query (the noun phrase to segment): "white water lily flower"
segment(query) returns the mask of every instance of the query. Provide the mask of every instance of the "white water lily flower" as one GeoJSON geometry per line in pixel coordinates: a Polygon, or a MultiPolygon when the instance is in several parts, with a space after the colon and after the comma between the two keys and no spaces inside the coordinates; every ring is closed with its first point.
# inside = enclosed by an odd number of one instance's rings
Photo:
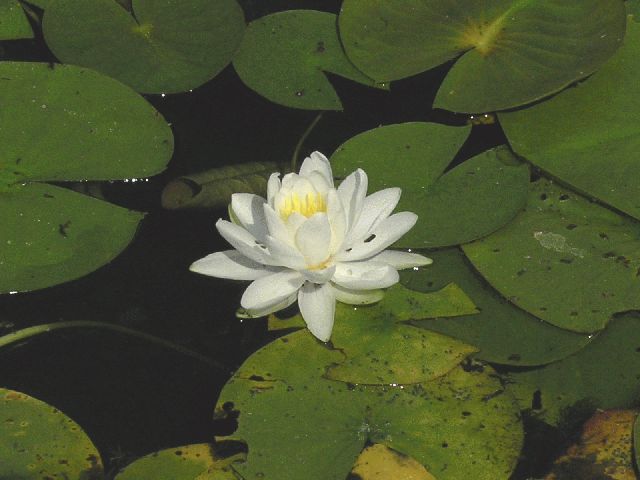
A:
{"type": "Polygon", "coordinates": [[[332,332],[336,300],[351,304],[374,303],[382,298],[382,290],[398,282],[398,269],[431,264],[431,259],[414,253],[384,250],[414,226],[418,216],[411,212],[391,213],[399,201],[401,192],[399,188],[387,188],[367,196],[367,176],[363,170],[357,169],[335,189],[330,163],[324,155],[316,151],[302,162],[299,174],[289,172],[281,181],[278,173],[272,174],[268,182],[267,199],[248,193],[232,194],[231,207],[236,223],[220,219],[216,224],[218,232],[236,249],[213,253],[193,263],[190,270],[214,277],[253,281],[242,295],[241,305],[251,316],[261,316],[286,308],[297,300],[301,314],[312,334],[322,341],[329,341],[332,332]]]}

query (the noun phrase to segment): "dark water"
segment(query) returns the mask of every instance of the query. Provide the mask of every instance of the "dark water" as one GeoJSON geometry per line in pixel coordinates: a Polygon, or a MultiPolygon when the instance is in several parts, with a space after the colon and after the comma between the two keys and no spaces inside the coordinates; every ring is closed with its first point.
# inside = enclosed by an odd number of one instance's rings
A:
{"type": "MultiPolygon", "coordinates": [[[[145,182],[116,182],[103,184],[105,199],[128,208],[149,212],[132,244],[110,264],[81,279],[41,291],[0,297],[0,334],[37,324],[74,320],[104,321],[150,333],[197,351],[221,365],[216,367],[153,343],[114,332],[95,329],[68,329],[37,336],[19,345],[0,350],[0,386],[24,392],[56,406],[80,424],[101,451],[108,472],[141,455],[167,447],[209,441],[228,426],[215,424],[211,416],[219,392],[231,373],[247,356],[273,338],[262,319],[242,322],[233,317],[245,284],[198,276],[187,271],[190,263],[208,253],[228,248],[216,232],[213,223],[227,211],[171,212],[163,210],[158,202],[163,185],[176,176],[226,164],[265,160],[287,163],[302,132],[318,113],[295,110],[272,104],[245,87],[230,66],[215,79],[190,94],[147,97],[172,125],[176,142],[175,155],[166,172],[145,182]]],[[[431,103],[447,67],[394,83],[391,92],[378,91],[335,77],[330,78],[344,102],[345,112],[327,112],[306,142],[303,153],[318,149],[328,155],[350,136],[382,124],[435,120],[451,124],[462,123],[467,119],[431,110],[431,103]]],[[[247,1],[243,2],[248,19],[286,8],[314,8],[337,12],[337,2],[247,1]]],[[[455,162],[505,141],[498,126],[477,126],[455,162]]],[[[4,48],[4,59],[27,60],[52,60],[41,40],[9,43],[4,48]]]]}

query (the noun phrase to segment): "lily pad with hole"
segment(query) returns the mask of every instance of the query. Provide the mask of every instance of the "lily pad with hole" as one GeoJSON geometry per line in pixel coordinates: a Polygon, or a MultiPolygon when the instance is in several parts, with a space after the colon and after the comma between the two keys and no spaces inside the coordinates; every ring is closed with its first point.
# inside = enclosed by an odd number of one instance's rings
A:
{"type": "Polygon", "coordinates": [[[417,74],[449,61],[456,60],[439,90],[434,106],[458,112],[486,112],[506,109],[529,103],[556,92],[600,68],[620,45],[625,34],[625,6],[620,0],[589,0],[577,2],[567,2],[556,0],[498,0],[490,2],[478,0],[368,0],[345,0],[339,18],[340,34],[347,54],[357,67],[377,81],[391,81],[417,74]]]}
{"type": "Polygon", "coordinates": [[[63,413],[54,407],[23,393],[0,388],[0,450],[2,457],[0,464],[0,478],[27,480],[39,480],[45,478],[70,478],[88,480],[99,480],[103,478],[103,469],[100,456],[96,448],[81,427],[63,413]]]}
{"type": "Polygon", "coordinates": [[[331,158],[334,174],[342,178],[360,166],[369,174],[369,188],[371,192],[388,187],[401,187],[402,194],[397,210],[410,210],[418,215],[418,223],[394,245],[398,247],[431,248],[459,244],[471,241],[493,232],[507,223],[525,206],[529,177],[528,167],[518,162],[508,149],[501,147],[480,154],[445,173],[447,167],[468,136],[469,127],[451,127],[430,123],[415,122],[380,127],[360,134],[348,140],[338,148],[331,158]]]}
{"type": "Polygon", "coordinates": [[[128,465],[116,476],[114,480],[176,480],[180,479],[189,480],[237,480],[231,469],[231,463],[241,460],[244,456],[243,454],[234,455],[228,458],[220,458],[216,452],[213,444],[202,443],[181,446],[167,449],[152,453],[141,458],[128,465]]]}
{"type": "Polygon", "coordinates": [[[506,388],[515,395],[523,409],[531,410],[531,414],[551,424],[556,425],[561,422],[566,425],[581,414],[599,409],[629,408],[635,405],[640,397],[640,385],[637,380],[640,376],[640,316],[636,313],[630,313],[613,320],[592,342],[579,352],[560,361],[541,368],[526,371],[509,373],[506,388]]]}
{"type": "Polygon", "coordinates": [[[20,39],[33,38],[33,31],[19,1],[17,0],[0,0],[0,40],[15,40],[20,39]]]}
{"type": "Polygon", "coordinates": [[[637,160],[640,147],[640,74],[640,25],[629,20],[624,45],[606,65],[587,80],[546,101],[523,110],[499,114],[500,122],[514,150],[540,168],[571,186],[640,220],[640,164],[637,160]]]}
{"type": "Polygon", "coordinates": [[[548,180],[543,178],[531,185],[527,208],[507,226],[488,237],[462,247],[466,255],[483,277],[507,299],[524,310],[560,328],[585,333],[601,330],[615,313],[640,308],[640,223],[624,217],[548,180]]]}
{"type": "Polygon", "coordinates": [[[133,12],[129,12],[113,0],[58,0],[46,5],[42,28],[47,45],[61,62],[90,67],[117,79],[144,93],[171,93],[182,92],[198,87],[216,76],[230,61],[242,38],[245,28],[243,11],[235,0],[218,0],[214,2],[207,0],[136,0],[132,2],[133,12]]]}
{"type": "Polygon", "coordinates": [[[250,88],[273,102],[290,107],[315,110],[342,110],[341,102],[325,73],[332,73],[365,85],[374,86],[374,81],[363,74],[352,65],[344,54],[337,32],[335,14],[310,10],[291,10],[276,13],[259,18],[248,25],[247,31],[233,60],[233,65],[243,82],[250,88]]]}
{"type": "Polygon", "coordinates": [[[51,69],[47,64],[3,62],[0,66],[3,87],[0,91],[0,178],[0,209],[7,226],[0,234],[0,293],[23,291],[46,287],[82,276],[109,262],[126,247],[133,237],[142,215],[72,191],[39,182],[118,179],[146,177],[162,170],[170,159],[173,147],[173,137],[167,123],[156,110],[131,89],[94,71],[73,66],[57,66],[51,69]]]}
{"type": "Polygon", "coordinates": [[[559,360],[583,348],[590,340],[589,335],[575,333],[555,327],[531,315],[512,304],[485,282],[458,248],[434,251],[426,254],[434,260],[433,265],[415,270],[401,271],[401,280],[402,284],[415,290],[427,292],[437,291],[449,282],[454,282],[460,286],[478,308],[478,313],[447,318],[432,318],[424,320],[413,320],[411,324],[456,338],[479,349],[473,356],[485,361],[502,364],[522,366],[540,365],[559,360]]]}
{"type": "Polygon", "coordinates": [[[330,480],[343,480],[350,471],[361,451],[368,442],[382,444],[413,458],[440,480],[457,480],[472,470],[476,479],[485,480],[508,477],[516,462],[522,443],[522,429],[515,401],[502,387],[490,368],[468,371],[458,368],[431,382],[406,386],[359,386],[325,379],[323,373],[327,367],[341,360],[341,352],[328,348],[303,332],[296,332],[275,341],[253,354],[225,386],[217,403],[216,417],[237,417],[238,428],[230,439],[246,442],[248,449],[247,462],[233,465],[242,478],[330,480]],[[301,341],[292,341],[293,336],[299,336],[301,341]]]}

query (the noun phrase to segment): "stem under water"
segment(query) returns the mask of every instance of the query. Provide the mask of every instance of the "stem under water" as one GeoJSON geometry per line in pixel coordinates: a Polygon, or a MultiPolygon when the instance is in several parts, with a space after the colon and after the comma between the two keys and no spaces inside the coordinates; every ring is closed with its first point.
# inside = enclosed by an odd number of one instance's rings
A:
{"type": "Polygon", "coordinates": [[[31,337],[56,330],[72,328],[97,328],[109,330],[139,338],[154,344],[167,348],[196,359],[215,369],[219,370],[227,374],[232,372],[232,369],[222,363],[182,346],[156,336],[119,325],[115,325],[103,322],[91,321],[67,321],[38,325],[21,329],[0,337],[0,349],[25,340],[31,337]]]}
{"type": "Polygon", "coordinates": [[[311,132],[317,124],[321,119],[324,112],[320,112],[314,119],[304,132],[297,143],[292,156],[291,163],[291,171],[296,172],[297,168],[298,158],[302,147],[307,138],[311,132]]]}

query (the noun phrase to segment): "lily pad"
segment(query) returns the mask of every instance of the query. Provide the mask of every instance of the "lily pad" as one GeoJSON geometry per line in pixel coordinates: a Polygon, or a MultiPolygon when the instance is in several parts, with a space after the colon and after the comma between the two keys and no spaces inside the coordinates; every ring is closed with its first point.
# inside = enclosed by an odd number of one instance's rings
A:
{"type": "Polygon", "coordinates": [[[236,480],[237,478],[233,473],[230,466],[232,462],[240,460],[244,455],[240,454],[224,459],[220,458],[216,455],[213,444],[194,444],[171,448],[155,452],[139,459],[130,464],[116,476],[114,480],[176,480],[180,479],[189,480],[236,480]]]}
{"type": "Polygon", "coordinates": [[[0,40],[13,40],[18,39],[33,38],[33,31],[18,0],[0,0],[0,40]]]}
{"type": "Polygon", "coordinates": [[[170,128],[159,112],[131,89],[112,79],[91,70],[74,66],[59,65],[54,68],[44,63],[2,62],[0,68],[1,87],[0,93],[0,184],[38,180],[46,181],[101,180],[145,177],[156,174],[163,170],[170,159],[173,149],[173,138],[170,128]]]}
{"type": "Polygon", "coordinates": [[[154,0],[134,0],[132,14],[113,0],[58,0],[46,3],[42,29],[48,46],[60,61],[93,68],[117,79],[144,93],[170,93],[181,92],[198,87],[217,75],[229,62],[241,39],[245,28],[243,11],[235,0],[167,0],[159,2],[154,0]]]}
{"type": "Polygon", "coordinates": [[[369,190],[373,191],[392,186],[402,188],[402,195],[397,209],[413,211],[418,215],[418,223],[394,245],[400,247],[431,248],[465,243],[493,232],[508,222],[524,207],[529,180],[528,166],[518,163],[506,147],[493,149],[472,158],[446,173],[445,169],[468,136],[469,128],[451,127],[436,124],[416,122],[379,127],[351,138],[336,150],[331,159],[335,175],[342,178],[359,166],[369,174],[369,190]]]}
{"type": "Polygon", "coordinates": [[[485,112],[505,109],[532,102],[557,91],[597,70],[620,46],[625,30],[625,6],[618,0],[590,0],[568,3],[555,0],[508,0],[486,1],[432,0],[407,2],[403,0],[344,0],[339,20],[340,34],[347,54],[357,67],[377,81],[389,81],[410,76],[433,68],[450,60],[457,59],[441,87],[435,101],[436,107],[463,112],[485,112]]]}
{"type": "MultiPolygon", "coordinates": [[[[331,339],[332,348],[342,352],[343,358],[327,369],[326,378],[357,384],[368,384],[381,385],[421,383],[443,375],[462,362],[475,348],[447,336],[413,327],[402,322],[414,319],[477,314],[477,309],[461,289],[451,283],[439,291],[428,294],[413,292],[399,285],[391,287],[380,302],[374,305],[356,306],[340,303],[336,304],[335,323],[331,339]]],[[[269,320],[270,329],[305,327],[302,317],[298,315],[285,321],[269,320]]],[[[302,341],[297,337],[291,337],[291,341],[302,341]]]]}
{"type": "Polygon", "coordinates": [[[523,110],[499,114],[500,122],[514,150],[542,169],[573,187],[614,207],[640,220],[640,164],[637,160],[637,153],[640,148],[640,84],[637,80],[640,76],[640,25],[629,20],[624,45],[606,65],[587,80],[544,102],[523,110]]]}
{"type": "Polygon", "coordinates": [[[637,479],[634,469],[631,445],[633,423],[638,414],[633,410],[611,410],[598,412],[585,423],[578,443],[569,447],[568,452],[555,461],[551,472],[543,480],[559,480],[571,478],[582,479],[633,480],[637,479]]]}
{"type": "Polygon", "coordinates": [[[412,480],[437,480],[422,465],[410,457],[402,455],[386,446],[378,444],[375,444],[364,449],[361,453],[351,473],[353,475],[362,480],[393,480],[397,479],[412,480]]]}
{"type": "Polygon", "coordinates": [[[552,326],[516,307],[501,296],[480,277],[458,248],[430,252],[426,254],[434,260],[433,265],[417,270],[409,270],[401,272],[401,281],[405,286],[420,291],[429,292],[438,290],[451,281],[460,286],[478,308],[479,312],[473,315],[466,315],[447,318],[432,318],[425,320],[411,321],[412,325],[441,333],[460,340],[479,349],[474,357],[491,362],[510,365],[528,366],[546,364],[568,356],[584,347],[591,339],[589,335],[575,333],[552,326]]]}
{"type": "Polygon", "coordinates": [[[342,110],[342,105],[333,87],[324,72],[336,74],[362,84],[374,86],[374,82],[354,67],[345,56],[336,29],[336,15],[328,13],[310,10],[289,10],[265,16],[250,23],[240,46],[233,60],[233,65],[243,82],[250,88],[273,102],[295,108],[317,110],[342,110]]]}
{"type": "Polygon", "coordinates": [[[341,359],[341,353],[327,348],[302,332],[296,332],[275,341],[252,355],[222,390],[216,410],[216,416],[238,416],[238,429],[231,438],[248,444],[247,462],[233,465],[243,478],[330,480],[341,480],[346,477],[367,442],[382,444],[415,459],[440,480],[458,480],[470,471],[480,480],[507,478],[516,461],[522,443],[522,430],[514,399],[505,392],[491,370],[468,372],[459,368],[429,383],[409,386],[356,386],[321,378],[326,367],[341,359]],[[302,341],[289,341],[298,334],[302,341]]]}
{"type": "Polygon", "coordinates": [[[27,480],[37,480],[45,478],[70,478],[88,480],[98,480],[103,478],[102,463],[98,451],[86,434],[76,423],[54,407],[23,393],[0,388],[0,450],[2,457],[0,464],[0,478],[27,480]]]}
{"type": "Polygon", "coordinates": [[[4,226],[0,235],[0,293],[27,291],[46,287],[78,278],[100,267],[115,258],[131,241],[143,215],[60,187],[44,184],[35,183],[23,185],[14,185],[0,192],[0,212],[4,226]]]}
{"type": "Polygon", "coordinates": [[[629,313],[612,321],[592,342],[579,352],[560,361],[538,369],[508,374],[507,389],[515,395],[523,409],[529,409],[534,416],[554,425],[571,413],[572,409],[584,410],[628,408],[636,404],[640,394],[640,385],[637,380],[640,376],[640,316],[636,313],[629,313]]]}
{"type": "Polygon", "coordinates": [[[484,278],[505,297],[524,310],[556,326],[577,332],[592,332],[602,329],[615,313],[640,308],[640,278],[637,273],[640,266],[640,223],[623,217],[545,179],[532,183],[526,210],[507,226],[488,237],[463,247],[464,252],[484,278]]]}

